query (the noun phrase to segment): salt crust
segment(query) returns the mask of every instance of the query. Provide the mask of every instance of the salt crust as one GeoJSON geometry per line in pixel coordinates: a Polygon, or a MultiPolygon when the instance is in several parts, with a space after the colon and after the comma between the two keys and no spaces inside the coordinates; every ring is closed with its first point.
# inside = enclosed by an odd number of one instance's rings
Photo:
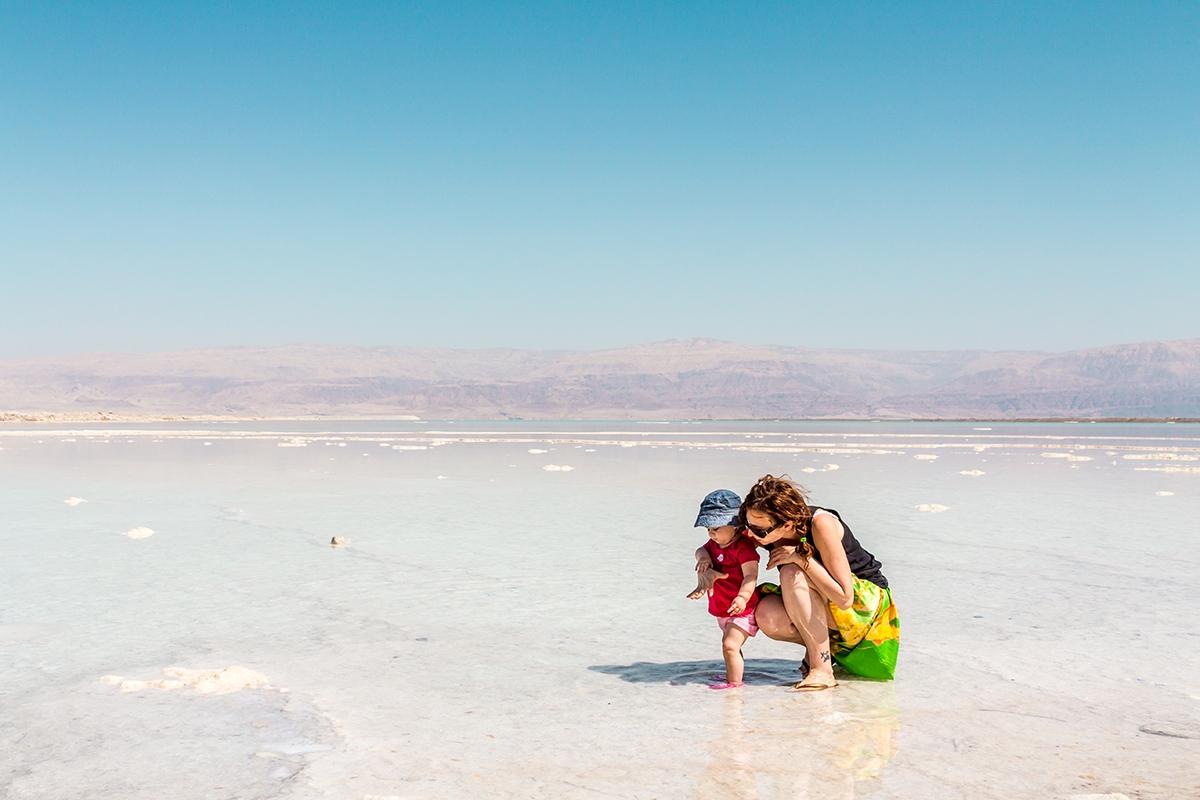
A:
{"type": "Polygon", "coordinates": [[[68,505],[73,507],[78,505],[87,501],[82,498],[74,497],[73,496],[64,500],[63,502],[68,505]]]}
{"type": "Polygon", "coordinates": [[[1078,456],[1067,453],[1062,453],[1056,452],[1054,453],[1043,453],[1040,455],[1044,458],[1058,458],[1065,459],[1072,462],[1085,462],[1093,459],[1089,456],[1078,456]]]}
{"type": "Polygon", "coordinates": [[[1173,496],[1175,492],[1165,491],[1158,491],[1155,495],[1163,497],[1169,496],[1173,496]]]}
{"type": "Polygon", "coordinates": [[[543,466],[543,470],[550,471],[565,472],[571,471],[575,468],[567,465],[558,465],[551,464],[543,466]]]}
{"type": "Polygon", "coordinates": [[[119,676],[107,675],[100,678],[101,682],[112,685],[118,685],[121,691],[128,692],[139,691],[149,688],[156,688],[166,690],[190,686],[198,693],[226,694],[239,691],[244,688],[270,688],[267,677],[243,667],[234,665],[221,670],[195,670],[177,667],[165,668],[162,673],[169,678],[148,681],[126,680],[119,676]]]}
{"type": "Polygon", "coordinates": [[[928,460],[930,461],[935,460],[939,457],[937,455],[929,454],[918,454],[913,457],[919,460],[928,460]]]}
{"type": "Polygon", "coordinates": [[[531,448],[526,452],[533,454],[543,454],[548,452],[546,449],[531,448]]]}
{"type": "Polygon", "coordinates": [[[1182,461],[1193,461],[1200,460],[1195,456],[1186,455],[1174,453],[1156,453],[1152,454],[1131,454],[1123,455],[1122,458],[1126,460],[1159,460],[1182,461]]]}
{"type": "Polygon", "coordinates": [[[154,531],[146,527],[137,527],[122,534],[132,539],[143,539],[154,535],[154,531]]]}
{"type": "Polygon", "coordinates": [[[934,513],[940,513],[949,509],[950,507],[935,503],[933,504],[921,504],[914,506],[915,509],[920,511],[934,513]]]}
{"type": "Polygon", "coordinates": [[[839,465],[835,464],[827,464],[822,468],[805,467],[798,471],[808,473],[812,473],[834,471],[839,469],[839,465]]]}
{"type": "Polygon", "coordinates": [[[977,469],[961,471],[958,474],[972,476],[977,476],[986,474],[985,472],[977,469]]]}

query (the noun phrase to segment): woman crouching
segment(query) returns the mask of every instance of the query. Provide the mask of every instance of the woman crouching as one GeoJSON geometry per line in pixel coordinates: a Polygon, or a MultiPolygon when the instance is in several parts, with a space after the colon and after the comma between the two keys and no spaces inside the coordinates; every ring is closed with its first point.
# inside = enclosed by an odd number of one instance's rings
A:
{"type": "Polygon", "coordinates": [[[894,677],[899,645],[899,620],[880,563],[864,549],[835,510],[808,506],[802,488],[785,477],[764,476],[753,486],[740,507],[744,534],[770,552],[767,569],[780,568],[780,596],[763,595],[756,609],[757,626],[771,638],[804,644],[809,673],[795,688],[801,691],[816,691],[836,686],[831,663],[835,661],[853,675],[888,680],[894,677]]]}

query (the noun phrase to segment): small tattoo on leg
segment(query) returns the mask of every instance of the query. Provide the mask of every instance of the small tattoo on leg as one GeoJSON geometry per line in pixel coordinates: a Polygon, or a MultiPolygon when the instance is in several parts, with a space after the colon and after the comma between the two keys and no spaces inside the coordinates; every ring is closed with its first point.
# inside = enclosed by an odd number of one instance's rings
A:
{"type": "Polygon", "coordinates": [[[823,651],[821,654],[821,658],[822,662],[827,663],[831,660],[829,651],[823,651]]]}

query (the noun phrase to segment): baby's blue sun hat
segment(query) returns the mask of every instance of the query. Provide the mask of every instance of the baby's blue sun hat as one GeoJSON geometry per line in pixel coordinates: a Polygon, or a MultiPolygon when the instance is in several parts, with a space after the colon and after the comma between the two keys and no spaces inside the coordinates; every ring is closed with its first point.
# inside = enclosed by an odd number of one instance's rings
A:
{"type": "Polygon", "coordinates": [[[701,503],[699,513],[694,527],[712,528],[737,524],[741,502],[741,498],[735,492],[725,489],[719,489],[708,494],[701,503]]]}

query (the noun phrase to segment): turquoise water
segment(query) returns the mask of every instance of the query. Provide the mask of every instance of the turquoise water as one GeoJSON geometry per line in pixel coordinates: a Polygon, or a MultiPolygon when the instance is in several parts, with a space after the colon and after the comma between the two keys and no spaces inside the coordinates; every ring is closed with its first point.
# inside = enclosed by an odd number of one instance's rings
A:
{"type": "Polygon", "coordinates": [[[1200,427],[1181,424],[380,422],[368,421],[4,427],[0,442],[0,788],[11,798],[370,797],[1052,797],[1112,793],[1147,798],[1194,794],[1200,731],[1200,642],[1188,615],[1199,593],[1200,427]],[[814,502],[839,509],[891,579],[903,626],[900,674],[893,685],[847,680],[836,691],[812,695],[786,693],[803,650],[759,637],[746,645],[750,684],[738,692],[711,693],[704,679],[720,668],[719,633],[700,603],[689,602],[695,505],[711,488],[745,489],[764,472],[788,472],[809,486],[814,502]],[[163,668],[222,669],[235,665],[260,674],[268,684],[220,694],[125,683],[161,679],[163,668]]]}

